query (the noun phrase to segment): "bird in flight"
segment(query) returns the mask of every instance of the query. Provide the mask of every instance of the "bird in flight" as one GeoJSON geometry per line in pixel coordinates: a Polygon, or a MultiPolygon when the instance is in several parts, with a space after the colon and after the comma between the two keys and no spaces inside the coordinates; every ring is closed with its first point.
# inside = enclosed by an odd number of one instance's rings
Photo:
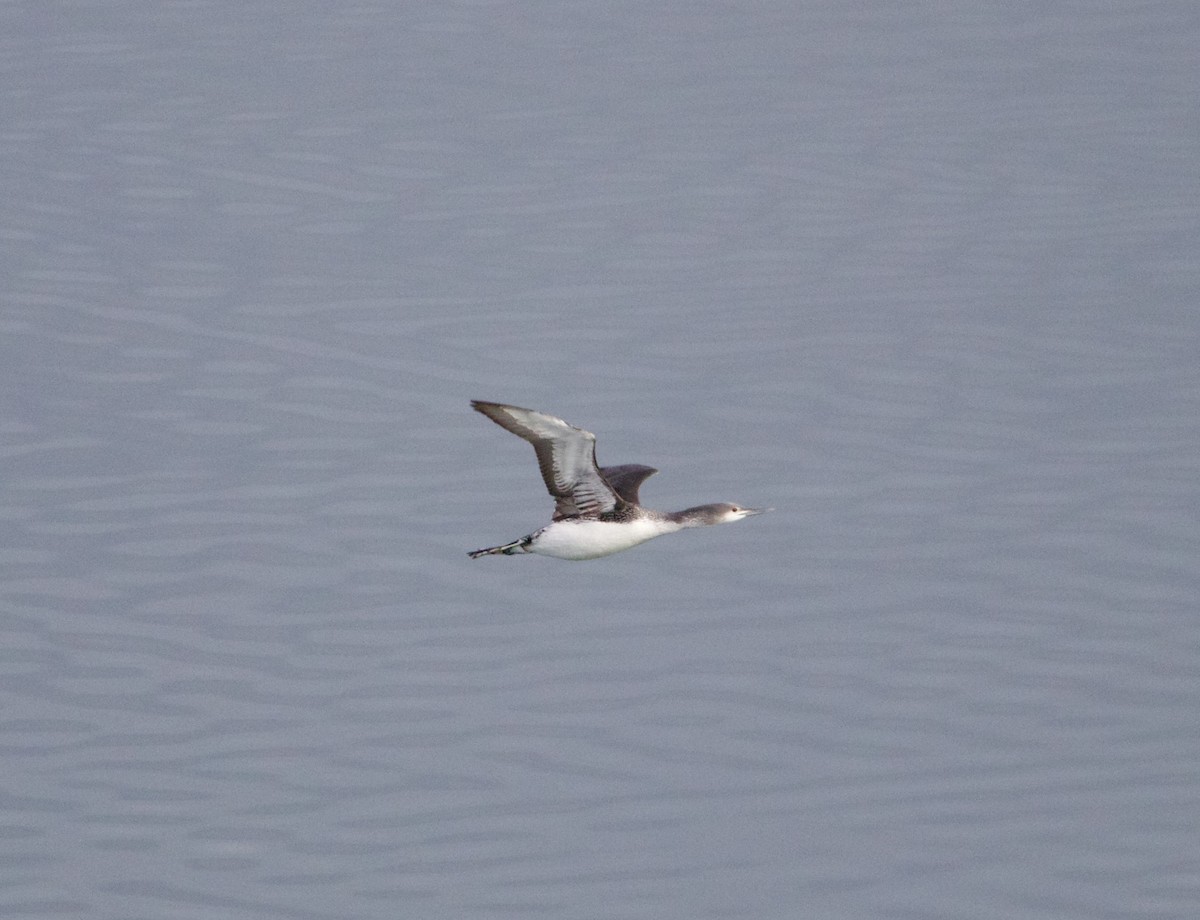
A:
{"type": "Polygon", "coordinates": [[[661,512],[641,507],[637,491],[643,481],[658,470],[638,464],[598,467],[595,457],[595,435],[548,414],[509,405],[475,400],[471,404],[475,410],[533,445],[545,484],[556,505],[551,523],[513,542],[469,552],[471,558],[500,554],[534,553],[570,560],[594,559],[622,551],[659,536],[692,527],[732,522],[773,509],[748,508],[728,503],[705,504],[676,512],[661,512]]]}

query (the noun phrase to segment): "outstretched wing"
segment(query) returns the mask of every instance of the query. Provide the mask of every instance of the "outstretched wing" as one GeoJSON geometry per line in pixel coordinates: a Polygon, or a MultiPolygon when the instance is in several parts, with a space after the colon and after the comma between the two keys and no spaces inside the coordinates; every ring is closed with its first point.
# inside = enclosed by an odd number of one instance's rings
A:
{"type": "Polygon", "coordinates": [[[580,515],[592,515],[611,511],[626,502],[601,475],[595,463],[595,435],[570,425],[560,418],[524,408],[475,400],[471,403],[474,408],[510,432],[530,442],[534,448],[545,485],[557,504],[553,520],[580,515]]]}
{"type": "Polygon", "coordinates": [[[618,495],[626,502],[632,505],[640,504],[638,491],[642,482],[659,470],[647,466],[635,464],[626,464],[600,468],[600,473],[618,495]]]}

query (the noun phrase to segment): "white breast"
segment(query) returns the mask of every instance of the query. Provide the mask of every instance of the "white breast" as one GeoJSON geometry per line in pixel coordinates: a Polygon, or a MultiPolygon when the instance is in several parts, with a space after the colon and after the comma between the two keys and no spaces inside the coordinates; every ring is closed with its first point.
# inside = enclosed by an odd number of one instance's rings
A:
{"type": "Polygon", "coordinates": [[[592,520],[568,520],[551,523],[535,535],[529,551],[562,559],[581,560],[601,557],[625,550],[658,536],[678,530],[679,526],[669,521],[646,519],[615,523],[592,520]]]}

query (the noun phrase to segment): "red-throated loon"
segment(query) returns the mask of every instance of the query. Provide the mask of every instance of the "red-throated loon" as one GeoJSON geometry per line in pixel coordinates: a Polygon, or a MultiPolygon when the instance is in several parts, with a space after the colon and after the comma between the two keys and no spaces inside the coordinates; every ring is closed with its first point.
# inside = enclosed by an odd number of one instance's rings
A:
{"type": "Polygon", "coordinates": [[[729,503],[707,504],[668,514],[643,508],[638,503],[638,486],[657,470],[647,466],[632,464],[600,468],[595,461],[595,435],[553,416],[524,408],[475,400],[471,406],[502,427],[533,444],[545,484],[556,504],[551,524],[513,542],[470,552],[471,559],[493,554],[536,553],[569,560],[592,559],[616,553],[662,535],[691,527],[731,522],[770,510],[746,508],[729,503]]]}

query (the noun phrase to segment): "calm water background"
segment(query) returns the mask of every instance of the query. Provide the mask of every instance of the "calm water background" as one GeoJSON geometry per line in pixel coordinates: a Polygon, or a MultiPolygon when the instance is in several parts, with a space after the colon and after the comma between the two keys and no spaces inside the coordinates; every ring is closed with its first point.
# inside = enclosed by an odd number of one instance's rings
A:
{"type": "Polygon", "coordinates": [[[0,128],[0,625],[0,911],[5,917],[192,918],[1191,918],[1200,913],[1200,191],[1196,4],[774,3],[116,3],[12,3],[0,10],[4,71],[0,128]],[[721,499],[778,508],[764,519],[680,535],[598,562],[466,557],[466,550],[521,536],[550,513],[528,447],[468,410],[472,396],[540,407],[600,433],[600,460],[659,466],[643,497],[662,509],[721,499]]]}

